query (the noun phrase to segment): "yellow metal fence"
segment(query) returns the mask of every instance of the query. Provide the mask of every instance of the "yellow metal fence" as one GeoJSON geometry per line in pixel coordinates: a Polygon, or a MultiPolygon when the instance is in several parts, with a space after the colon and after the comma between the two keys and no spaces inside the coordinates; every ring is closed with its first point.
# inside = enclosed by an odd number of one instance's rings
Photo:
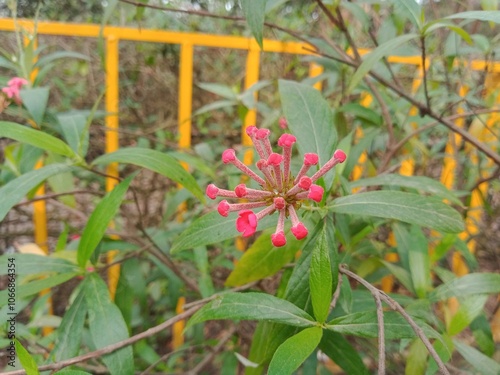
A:
{"type": "MultiPolygon", "coordinates": [[[[38,22],[36,28],[37,34],[95,38],[103,37],[105,42],[105,108],[108,114],[106,118],[106,153],[113,152],[119,148],[118,130],[119,126],[119,41],[131,41],[175,44],[180,45],[180,53],[178,91],[178,144],[181,149],[191,147],[193,67],[194,46],[233,49],[247,51],[245,71],[245,89],[249,88],[259,80],[261,54],[270,52],[303,55],[311,54],[303,42],[285,42],[274,40],[264,40],[262,51],[253,38],[157,30],[142,29],[108,26],[102,28],[97,25],[48,22],[38,22]]],[[[482,197],[488,183],[484,183],[473,192],[470,209],[466,221],[466,230],[460,237],[467,240],[478,232],[478,226],[482,211],[482,197]]],[[[446,149],[441,181],[449,188],[453,187],[453,176],[455,172],[456,152],[454,145],[457,141],[456,134],[450,134],[450,142],[446,149]]],[[[39,246],[46,249],[47,234],[45,204],[42,200],[34,203],[34,211],[35,239],[39,246]]],[[[415,66],[417,74],[412,85],[415,92],[421,83],[423,69],[429,67],[429,60],[422,64],[421,56],[407,57],[390,56],[388,62],[415,66]]],[[[34,22],[25,20],[0,19],[0,30],[13,32],[21,28],[28,30],[34,30],[34,22]]],[[[468,66],[473,70],[486,70],[495,78],[500,76],[500,62],[488,66],[482,61],[471,61],[468,66]]],[[[247,113],[241,135],[242,145],[250,145],[251,141],[245,132],[245,128],[256,123],[257,112],[253,109],[247,113]]],[[[117,165],[110,165],[106,173],[112,177],[106,180],[106,191],[112,190],[116,183],[118,175],[117,165]]],[[[114,297],[120,269],[118,265],[109,269],[110,294],[114,297]]],[[[478,138],[489,142],[488,127],[498,120],[498,115],[492,115],[484,127],[477,131],[478,138]]],[[[453,260],[453,269],[458,276],[469,271],[458,253],[453,260]]],[[[367,155],[363,154],[353,172],[352,179],[363,177],[367,155]]],[[[413,175],[413,161],[409,158],[402,162],[400,174],[413,175]]],[[[322,74],[322,67],[311,62],[309,72],[310,78],[322,74]]],[[[495,318],[493,323],[496,327],[496,340],[500,342],[500,312],[495,318]]],[[[393,279],[389,277],[382,281],[384,291],[391,291],[393,279]]],[[[372,101],[371,95],[367,92],[360,103],[368,107],[372,101]]],[[[489,91],[499,89],[498,79],[490,80],[489,91]]],[[[174,337],[175,346],[182,345],[182,337],[174,337]]],[[[473,240],[469,242],[470,250],[474,253],[475,245],[473,240]]],[[[247,154],[244,159],[247,163],[251,162],[252,154],[247,154]]],[[[390,236],[388,244],[395,246],[395,240],[390,236]]],[[[183,299],[181,299],[177,313],[182,310],[183,299]]],[[[321,91],[321,81],[314,86],[321,91]]],[[[390,256],[388,260],[395,261],[398,257],[390,256]]],[[[359,129],[356,137],[361,137],[363,133],[359,129]]],[[[457,125],[462,125],[464,120],[457,120],[457,125]]],[[[176,329],[176,336],[180,335],[182,330],[176,329]]],[[[465,89],[458,94],[465,96],[465,89]]],[[[410,114],[415,114],[415,109],[411,109],[410,114]]],[[[495,103],[500,104],[500,96],[495,103]]],[[[110,259],[115,256],[111,252],[110,259]]]]}

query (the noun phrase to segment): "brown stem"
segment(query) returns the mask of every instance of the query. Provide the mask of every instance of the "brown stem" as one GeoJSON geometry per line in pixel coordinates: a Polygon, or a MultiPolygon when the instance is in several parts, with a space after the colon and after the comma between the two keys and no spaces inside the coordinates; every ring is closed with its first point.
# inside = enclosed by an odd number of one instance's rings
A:
{"type": "Polygon", "coordinates": [[[446,375],[450,375],[448,370],[423,331],[415,322],[411,316],[407,313],[401,305],[382,291],[376,288],[364,279],[352,272],[348,270],[346,265],[342,264],[339,267],[339,271],[357,281],[368,289],[373,295],[377,294],[381,300],[385,302],[394,310],[400,313],[403,317],[410,325],[418,337],[420,338],[431,355],[436,362],[442,374],[446,375]]]}
{"type": "MultiPolygon", "coordinates": [[[[143,339],[157,334],[162,332],[167,328],[171,326],[175,323],[190,317],[203,306],[199,305],[173,317],[162,323],[143,332],[126,339],[97,350],[72,358],[55,363],[44,365],[38,367],[38,371],[56,370],[95,358],[97,358],[132,344],[143,339]]],[[[26,370],[17,370],[15,371],[7,372],[3,375],[22,375],[26,374],[26,370]]]]}
{"type": "Polygon", "coordinates": [[[104,193],[96,191],[86,190],[73,190],[73,191],[57,193],[52,193],[34,197],[34,198],[28,200],[17,204],[13,207],[19,207],[19,206],[32,204],[32,203],[37,201],[53,199],[61,196],[77,194],[90,194],[102,196],[104,195],[104,193]]]}

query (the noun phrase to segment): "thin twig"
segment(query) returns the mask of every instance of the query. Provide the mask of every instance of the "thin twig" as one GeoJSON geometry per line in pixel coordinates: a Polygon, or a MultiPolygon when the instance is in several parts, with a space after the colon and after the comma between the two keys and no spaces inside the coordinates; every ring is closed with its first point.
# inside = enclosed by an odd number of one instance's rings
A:
{"type": "Polygon", "coordinates": [[[392,309],[400,313],[403,317],[410,325],[416,334],[422,341],[429,352],[438,365],[440,372],[445,375],[450,375],[448,370],[423,331],[415,322],[411,316],[407,313],[401,305],[382,291],[376,288],[364,279],[352,272],[348,270],[344,264],[340,264],[339,267],[339,271],[357,281],[364,286],[371,292],[378,294],[380,299],[387,303],[392,309]]]}
{"type": "Polygon", "coordinates": [[[330,305],[329,312],[331,312],[335,307],[337,303],[340,296],[341,291],[341,287],[343,282],[342,274],[339,272],[338,276],[338,280],[337,287],[334,294],[330,305]]]}
{"type": "Polygon", "coordinates": [[[381,299],[379,293],[372,293],[376,303],[377,318],[378,326],[378,342],[379,354],[378,371],[378,375],[385,375],[385,340],[384,319],[384,315],[381,299]]]}
{"type": "MultiPolygon", "coordinates": [[[[378,74],[370,70],[368,73],[370,75],[382,84],[417,108],[421,114],[425,114],[436,120],[441,124],[447,127],[449,130],[462,136],[464,140],[476,147],[481,152],[494,161],[494,163],[500,166],[500,155],[495,152],[465,130],[428,108],[426,104],[422,103],[413,97],[378,74]]],[[[311,49],[304,46],[304,50],[312,52],[318,55],[338,61],[350,66],[357,68],[359,65],[352,61],[346,60],[324,53],[317,49],[311,49]]]]}
{"type": "Polygon", "coordinates": [[[58,193],[52,193],[38,196],[17,204],[13,207],[19,207],[19,206],[32,204],[34,202],[44,200],[52,199],[63,196],[67,195],[80,194],[90,194],[95,195],[102,196],[105,194],[103,193],[98,191],[84,190],[75,190],[71,191],[58,193]]]}
{"type": "MultiPolygon", "coordinates": [[[[105,355],[132,344],[136,342],[162,332],[167,328],[177,322],[185,319],[191,316],[202,307],[201,304],[200,306],[196,306],[184,312],[173,317],[162,323],[143,332],[126,339],[97,350],[72,358],[55,363],[39,366],[38,371],[59,370],[65,367],[72,365],[105,355]]],[[[4,373],[4,375],[22,375],[26,374],[26,370],[18,370],[4,373]]]]}

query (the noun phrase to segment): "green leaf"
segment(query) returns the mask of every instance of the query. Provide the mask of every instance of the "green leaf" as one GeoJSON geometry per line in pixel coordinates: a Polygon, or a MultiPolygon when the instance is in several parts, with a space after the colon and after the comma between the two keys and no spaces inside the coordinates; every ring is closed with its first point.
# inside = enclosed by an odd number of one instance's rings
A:
{"type": "Polygon", "coordinates": [[[237,101],[238,99],[238,95],[230,86],[221,84],[213,83],[198,83],[197,86],[198,86],[202,89],[205,90],[222,97],[231,101],[237,101]]]}
{"type": "Polygon", "coordinates": [[[444,27],[454,32],[467,42],[469,44],[473,43],[472,39],[469,33],[468,33],[462,28],[456,25],[449,20],[439,19],[440,20],[435,20],[426,24],[423,29],[422,32],[425,36],[429,35],[431,32],[444,27]]]}
{"type": "Polygon", "coordinates": [[[241,0],[241,5],[248,25],[254,37],[262,50],[263,47],[263,29],[265,17],[266,5],[267,0],[241,0]]]}
{"type": "Polygon", "coordinates": [[[500,372],[500,364],[493,359],[483,354],[477,350],[457,340],[453,340],[454,345],[456,349],[464,359],[468,362],[482,375],[498,375],[500,372]]]}
{"type": "MultiPolygon", "coordinates": [[[[326,328],[344,335],[351,335],[372,338],[378,337],[378,324],[376,311],[366,311],[343,316],[336,318],[329,322],[326,328]]],[[[411,338],[417,337],[415,333],[411,327],[402,316],[395,312],[384,312],[384,327],[385,337],[388,339],[411,338]]],[[[439,336],[434,330],[424,323],[419,324],[428,338],[435,338],[439,336]]]]}
{"type": "Polygon", "coordinates": [[[415,339],[410,346],[408,352],[405,369],[405,375],[424,375],[427,365],[426,360],[428,355],[428,351],[423,343],[420,339],[415,339]]]}
{"type": "Polygon", "coordinates": [[[23,89],[20,91],[20,95],[23,104],[26,108],[30,114],[33,120],[39,127],[42,123],[43,119],[47,106],[49,95],[49,87],[36,87],[38,88],[23,89]]]}
{"type": "Polygon", "coordinates": [[[314,314],[318,322],[322,323],[326,321],[328,315],[330,303],[332,298],[332,279],[331,264],[329,254],[329,245],[326,239],[326,232],[323,230],[316,240],[316,245],[312,254],[309,279],[311,298],[314,314]]]}
{"type": "MultiPolygon", "coordinates": [[[[337,132],[333,120],[333,115],[329,104],[323,97],[321,92],[308,85],[286,80],[279,80],[279,90],[284,114],[287,120],[290,131],[296,136],[297,140],[298,149],[301,154],[316,152],[319,157],[319,165],[322,166],[332,157],[334,148],[337,141],[337,132]]],[[[333,180],[333,171],[326,175],[328,180],[327,188],[333,180]]]]}
{"type": "Polygon", "coordinates": [[[434,289],[429,295],[429,299],[434,302],[435,302],[447,299],[451,297],[464,297],[468,295],[481,294],[491,294],[500,293],[500,274],[488,273],[473,273],[454,279],[434,289]]]}
{"type": "Polygon", "coordinates": [[[65,143],[61,140],[42,131],[38,130],[12,122],[0,121],[0,137],[6,137],[22,143],[31,145],[66,157],[75,158],[77,157],[76,153],[65,143]]]}
{"type": "Polygon", "coordinates": [[[294,255],[300,248],[301,242],[293,238],[287,238],[287,244],[283,247],[277,248],[272,245],[270,233],[264,233],[254,242],[250,248],[246,250],[242,257],[238,261],[234,269],[229,276],[225,284],[228,286],[236,286],[241,285],[273,275],[281,269],[282,267],[293,259],[294,255]]]}
{"type": "Polygon", "coordinates": [[[79,270],[76,264],[70,262],[64,259],[61,259],[54,256],[45,256],[33,254],[24,254],[17,253],[13,254],[5,254],[0,257],[0,275],[4,275],[7,274],[7,269],[8,259],[13,258],[15,259],[16,269],[16,274],[21,275],[25,275],[45,273],[63,273],[78,272],[79,270]]]}
{"type": "Polygon", "coordinates": [[[445,232],[453,232],[457,233],[464,230],[464,224],[461,216],[457,211],[445,204],[439,199],[431,197],[426,197],[415,194],[395,191],[376,191],[352,195],[336,199],[332,208],[333,212],[358,215],[363,216],[371,216],[389,219],[393,219],[434,229],[445,232]]]}
{"type": "MultiPolygon", "coordinates": [[[[30,282],[26,284],[21,285],[16,287],[16,298],[21,299],[34,295],[45,289],[48,289],[63,283],[69,280],[77,275],[76,273],[65,273],[52,276],[50,278],[46,278],[35,281],[30,282]]],[[[8,290],[2,290],[0,293],[0,307],[7,305],[8,301],[8,290]]]]}
{"type": "Polygon", "coordinates": [[[57,51],[44,56],[39,59],[35,62],[34,67],[38,67],[38,68],[42,67],[47,64],[59,59],[73,58],[78,59],[89,61],[91,61],[89,57],[80,53],[69,51],[57,51]]]}
{"type": "Polygon", "coordinates": [[[42,168],[28,172],[13,180],[12,180],[0,188],[0,222],[3,220],[11,208],[25,197],[25,195],[49,177],[64,172],[69,171],[71,167],[63,164],[52,164],[42,168]]]}
{"type": "Polygon", "coordinates": [[[30,354],[16,338],[15,341],[15,345],[16,353],[22,366],[26,372],[27,375],[39,375],[38,367],[34,359],[30,354]]]}
{"type": "Polygon", "coordinates": [[[79,244],[77,254],[77,260],[80,267],[84,267],[99,243],[102,239],[109,224],[118,211],[121,205],[130,184],[136,174],[133,174],[124,180],[119,184],[100,201],[97,205],[89,218],[87,223],[83,231],[79,244]]]}
{"type": "Polygon", "coordinates": [[[81,156],[85,155],[87,151],[89,138],[89,134],[87,133],[83,134],[87,123],[87,119],[85,115],[81,113],[77,112],[73,113],[58,114],[57,117],[63,135],[66,140],[73,151],[77,154],[80,152],[80,146],[83,140],[83,144],[81,156]]]}
{"type": "MultiPolygon", "coordinates": [[[[171,254],[176,254],[183,250],[220,242],[241,235],[237,231],[235,227],[236,216],[230,214],[228,217],[222,217],[217,211],[213,211],[197,219],[178,237],[175,240],[170,251],[171,254]]],[[[259,222],[258,230],[266,229],[276,223],[276,216],[268,216],[259,222]]]]}
{"type": "Polygon", "coordinates": [[[135,147],[129,147],[127,148],[122,148],[112,153],[106,154],[94,160],[92,164],[107,164],[115,162],[120,163],[128,163],[149,169],[166,177],[182,185],[201,201],[205,201],[204,195],[193,176],[187,171],[173,158],[160,151],[135,147]]]}
{"type": "Polygon", "coordinates": [[[479,294],[473,295],[461,299],[459,309],[451,319],[447,331],[449,335],[453,336],[461,332],[470,325],[475,318],[479,316],[483,311],[484,306],[489,296],[486,294],[479,294]]]}
{"type": "Polygon", "coordinates": [[[90,373],[85,371],[70,369],[63,369],[55,373],[53,374],[55,375],[93,375],[90,373]]]}
{"type": "Polygon", "coordinates": [[[295,335],[289,338],[281,345],[277,349],[270,363],[268,371],[268,375],[286,375],[290,374],[298,368],[317,347],[322,337],[322,327],[312,327],[303,330],[295,335]]]}
{"type": "Polygon", "coordinates": [[[244,320],[258,320],[271,321],[301,327],[308,327],[316,325],[313,318],[303,310],[291,303],[268,294],[251,292],[247,293],[233,293],[231,292],[220,295],[197,312],[193,316],[188,322],[187,327],[208,320],[219,320],[223,319],[244,320]]]}
{"type": "Polygon", "coordinates": [[[495,343],[493,337],[491,326],[484,312],[482,312],[474,319],[470,325],[470,328],[473,334],[475,341],[478,345],[481,351],[487,355],[491,357],[495,352],[495,343]]]}
{"type": "Polygon", "coordinates": [[[80,290],[75,299],[69,308],[65,313],[63,318],[57,330],[57,337],[54,348],[51,353],[52,358],[56,362],[73,357],[77,355],[81,346],[81,339],[87,312],[87,307],[84,292],[80,290]]]}
{"type": "Polygon", "coordinates": [[[423,176],[407,176],[396,174],[387,174],[369,178],[360,179],[349,183],[350,188],[373,186],[381,186],[402,187],[412,189],[431,194],[438,197],[449,200],[449,201],[458,205],[462,205],[462,202],[445,186],[440,182],[431,178],[423,176]]]}
{"type": "Polygon", "coordinates": [[[410,233],[412,244],[409,248],[408,258],[409,262],[409,269],[414,290],[419,298],[425,298],[428,292],[431,288],[431,283],[430,260],[427,240],[420,228],[413,226],[410,233]]]}
{"type": "Polygon", "coordinates": [[[369,375],[369,372],[358,352],[349,342],[346,338],[340,334],[329,330],[324,330],[322,339],[319,345],[320,349],[349,375],[369,375]]]}
{"type": "MultiPolygon", "coordinates": [[[[418,37],[418,34],[412,33],[401,35],[382,44],[381,44],[366,56],[352,77],[347,90],[347,93],[351,92],[359,83],[371,69],[373,69],[375,65],[380,59],[393,53],[396,48],[405,43],[408,43],[409,41],[418,37]]],[[[412,1],[414,0],[407,0],[412,1]]]]}
{"type": "Polygon", "coordinates": [[[447,19],[461,19],[472,20],[487,21],[496,23],[500,23],[500,11],[469,11],[465,12],[458,13],[445,17],[447,19]]]}
{"type": "Polygon", "coordinates": [[[398,7],[402,8],[402,14],[407,14],[414,25],[420,30],[422,26],[423,18],[423,13],[421,5],[417,1],[413,0],[392,0],[398,7]]]}
{"type": "MultiPolygon", "coordinates": [[[[89,318],[88,318],[90,334],[96,348],[99,349],[126,339],[129,337],[127,328],[120,311],[116,305],[111,301],[107,286],[97,274],[91,273],[86,279],[82,287],[85,294],[85,298],[88,308],[89,318]]],[[[134,372],[134,364],[132,348],[128,346],[101,357],[112,375],[132,375],[134,372]]]]}

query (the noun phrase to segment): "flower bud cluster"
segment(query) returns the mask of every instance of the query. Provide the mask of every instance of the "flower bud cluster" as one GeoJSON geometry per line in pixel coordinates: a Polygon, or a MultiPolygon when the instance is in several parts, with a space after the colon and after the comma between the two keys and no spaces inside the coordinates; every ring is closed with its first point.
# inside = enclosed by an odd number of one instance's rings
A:
{"type": "Polygon", "coordinates": [[[273,245],[277,247],[284,246],[286,242],[284,228],[286,219],[290,218],[292,224],[291,232],[299,241],[308,235],[308,230],[298,217],[297,211],[301,205],[302,201],[309,199],[319,203],[323,200],[324,188],[314,183],[336,165],[345,161],[347,155],[341,150],[336,150],[332,158],[310,177],[306,175],[310,168],[318,164],[319,158],[316,153],[305,153],[303,164],[295,178],[290,171],[292,148],[297,140],[295,136],[288,134],[283,134],[278,140],[278,145],[283,149],[281,154],[273,152],[269,139],[270,130],[251,126],[246,129],[247,134],[251,138],[259,159],[256,165],[262,176],[258,175],[236,157],[235,149],[228,149],[223,152],[222,157],[223,164],[232,164],[260,185],[260,189],[252,189],[241,183],[233,190],[220,189],[212,183],[206,187],[206,195],[212,199],[220,197],[231,199],[245,199],[243,203],[231,203],[226,199],[219,202],[218,211],[220,215],[226,217],[231,212],[237,211],[236,228],[245,237],[251,236],[256,232],[259,221],[264,217],[277,211],[279,216],[275,232],[271,237],[273,245]],[[253,213],[255,208],[262,208],[259,212],[253,213]]]}

